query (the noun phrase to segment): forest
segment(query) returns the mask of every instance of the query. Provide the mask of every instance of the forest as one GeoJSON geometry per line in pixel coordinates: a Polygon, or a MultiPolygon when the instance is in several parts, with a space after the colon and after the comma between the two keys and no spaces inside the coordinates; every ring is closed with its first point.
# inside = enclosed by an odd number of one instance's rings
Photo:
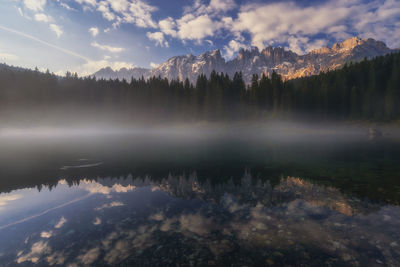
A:
{"type": "Polygon", "coordinates": [[[400,119],[400,52],[387,55],[355,63],[348,63],[339,69],[314,76],[284,81],[275,71],[270,75],[254,75],[250,84],[245,85],[240,72],[229,78],[228,74],[212,72],[209,77],[200,74],[195,84],[185,81],[169,80],[159,77],[153,77],[149,79],[113,80],[96,79],[95,77],[82,77],[68,72],[63,78],[49,72],[43,73],[36,70],[29,70],[0,65],[0,119],[2,123],[29,123],[33,124],[85,122],[102,123],[111,122],[116,123],[182,121],[222,121],[279,118],[322,120],[345,120],[392,121],[400,119]]]}

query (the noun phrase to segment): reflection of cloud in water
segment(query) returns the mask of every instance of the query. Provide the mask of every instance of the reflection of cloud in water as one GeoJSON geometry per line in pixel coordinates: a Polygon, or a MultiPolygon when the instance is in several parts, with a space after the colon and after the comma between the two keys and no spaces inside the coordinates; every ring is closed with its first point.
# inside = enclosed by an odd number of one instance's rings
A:
{"type": "Polygon", "coordinates": [[[158,213],[153,214],[149,216],[149,220],[161,221],[165,219],[164,214],[162,212],[158,212],[158,213]]]}
{"type": "Polygon", "coordinates": [[[196,214],[189,214],[181,215],[179,219],[179,221],[181,226],[181,230],[184,234],[188,231],[189,231],[198,235],[204,235],[209,234],[209,232],[216,229],[217,228],[215,224],[213,222],[211,218],[206,218],[202,215],[198,213],[196,214]]]}
{"type": "Polygon", "coordinates": [[[112,242],[118,238],[119,238],[119,233],[118,233],[115,231],[107,235],[107,237],[103,240],[101,241],[102,245],[106,248],[104,249],[108,249],[112,243],[112,242]]]}
{"type": "Polygon", "coordinates": [[[137,187],[130,185],[124,186],[120,184],[115,184],[111,187],[105,186],[99,183],[87,180],[82,180],[80,187],[81,188],[91,193],[95,193],[108,195],[109,194],[113,192],[120,193],[125,193],[131,191],[132,191],[137,187]]]}
{"type": "Polygon", "coordinates": [[[50,238],[53,234],[53,232],[51,231],[45,232],[47,231],[42,231],[44,232],[41,232],[40,236],[43,238],[50,238]]]}
{"type": "Polygon", "coordinates": [[[78,259],[82,264],[86,265],[90,265],[96,261],[100,254],[100,249],[97,247],[89,250],[85,253],[79,256],[78,255],[78,259]]]}
{"type": "Polygon", "coordinates": [[[54,227],[58,229],[62,227],[67,221],[63,215],[61,218],[54,227]]]}
{"type": "Polygon", "coordinates": [[[100,225],[102,221],[100,221],[102,220],[98,217],[97,216],[93,222],[94,225],[100,225]]]}
{"type": "Polygon", "coordinates": [[[118,240],[112,248],[107,253],[104,258],[105,262],[109,264],[114,264],[124,260],[125,259],[130,255],[132,247],[132,243],[127,240],[118,240]]]}
{"type": "Polygon", "coordinates": [[[137,230],[125,230],[119,229],[111,233],[101,242],[104,250],[108,252],[106,254],[104,257],[104,261],[108,264],[113,265],[118,263],[124,260],[128,257],[135,251],[143,250],[152,246],[157,243],[153,237],[153,233],[157,230],[157,226],[152,226],[142,225],[138,227],[137,226],[137,230]]]}
{"type": "Polygon", "coordinates": [[[96,210],[100,210],[108,208],[117,207],[124,206],[125,204],[121,202],[115,201],[114,202],[108,203],[96,208],[96,210]]]}
{"type": "Polygon", "coordinates": [[[29,261],[36,264],[43,255],[51,253],[51,249],[49,245],[48,246],[48,241],[44,242],[45,241],[41,241],[34,243],[31,248],[30,252],[24,255],[19,256],[16,261],[18,263],[29,261]]]}
{"type": "MultiPolygon", "coordinates": [[[[53,229],[56,234],[52,239],[53,252],[45,241],[34,243],[30,252],[21,252],[16,259],[22,262],[37,262],[44,259],[51,265],[57,264],[66,265],[72,261],[78,266],[87,265],[115,265],[122,264],[140,266],[137,262],[144,260],[154,263],[177,259],[186,264],[189,258],[178,253],[188,252],[193,259],[207,259],[198,265],[206,265],[209,259],[217,265],[223,257],[247,258],[250,250],[254,257],[266,262],[266,253],[270,253],[276,263],[283,263],[275,257],[299,259],[299,264],[310,262],[315,255],[325,263],[324,257],[331,257],[338,264],[369,266],[379,261],[389,266],[399,266],[398,225],[400,221],[400,208],[395,206],[380,206],[367,201],[356,200],[345,195],[335,188],[320,186],[299,178],[288,177],[275,186],[261,180],[253,181],[249,175],[245,175],[239,186],[230,181],[226,184],[213,186],[208,183],[199,183],[195,176],[191,176],[187,179],[170,177],[159,182],[142,179],[132,180],[132,185],[117,179],[113,186],[103,186],[107,181],[100,183],[85,181],[79,185],[84,190],[114,197],[111,192],[127,193],[138,187],[147,186],[130,195],[124,194],[118,196],[124,202],[108,200],[103,196],[98,196],[104,201],[100,203],[95,202],[89,207],[91,211],[123,206],[118,212],[88,212],[88,217],[81,217],[92,228],[88,233],[88,240],[80,243],[76,247],[54,252],[53,242],[64,237],[61,232],[53,229]],[[143,197],[143,210],[129,200],[136,196],[143,197]],[[159,198],[164,201],[165,194],[159,190],[163,191],[174,197],[165,199],[165,204],[156,204],[159,198]]],[[[81,233],[79,228],[69,235],[72,230],[64,227],[69,238],[80,238],[81,233]]],[[[250,258],[248,262],[238,262],[238,265],[256,265],[250,258]]],[[[59,218],[60,228],[66,221],[65,217],[59,218]]]]}
{"type": "Polygon", "coordinates": [[[25,222],[43,215],[48,213],[54,210],[65,207],[69,205],[87,198],[91,195],[89,194],[86,195],[78,198],[62,204],[52,208],[50,208],[46,210],[36,214],[30,216],[14,222],[10,223],[6,225],[0,226],[0,230],[2,230],[8,227],[12,226],[25,222]]]}
{"type": "Polygon", "coordinates": [[[0,196],[0,211],[2,208],[2,206],[6,206],[9,202],[17,200],[23,197],[21,196],[23,195],[15,194],[6,194],[2,196],[0,196]]]}
{"type": "Polygon", "coordinates": [[[66,259],[66,256],[61,252],[55,252],[45,258],[50,266],[55,265],[63,265],[66,259]]]}

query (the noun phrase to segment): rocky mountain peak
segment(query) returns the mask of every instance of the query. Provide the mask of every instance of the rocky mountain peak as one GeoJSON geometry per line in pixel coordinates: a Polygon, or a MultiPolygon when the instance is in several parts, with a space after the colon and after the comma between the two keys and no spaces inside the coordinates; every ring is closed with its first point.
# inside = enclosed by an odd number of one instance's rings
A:
{"type": "Polygon", "coordinates": [[[236,59],[240,61],[243,60],[245,60],[253,58],[255,56],[259,56],[259,51],[257,47],[252,47],[251,49],[247,49],[241,48],[238,53],[238,55],[236,59]]]}
{"type": "Polygon", "coordinates": [[[219,49],[208,51],[198,56],[190,54],[172,57],[152,70],[136,68],[130,70],[124,69],[118,71],[114,71],[110,68],[103,69],[95,73],[96,77],[113,78],[125,78],[129,77],[139,78],[143,75],[144,77],[159,76],[167,78],[171,80],[176,79],[183,80],[187,78],[194,83],[200,74],[210,75],[211,71],[223,72],[233,76],[235,72],[242,72],[246,82],[250,82],[252,75],[255,74],[261,75],[263,73],[268,75],[275,71],[281,75],[285,79],[289,79],[318,74],[319,72],[331,70],[337,68],[350,61],[355,61],[387,54],[399,50],[391,50],[382,42],[371,39],[363,39],[358,37],[354,37],[335,44],[331,47],[325,47],[316,49],[305,55],[299,55],[289,50],[279,47],[273,47],[269,46],[260,51],[256,46],[249,49],[240,49],[236,58],[226,62],[219,49]]]}
{"type": "Polygon", "coordinates": [[[354,47],[362,44],[367,41],[365,40],[367,39],[362,39],[358,37],[352,37],[340,43],[336,43],[332,46],[332,50],[338,51],[341,50],[348,50],[354,48],[354,47]]]}

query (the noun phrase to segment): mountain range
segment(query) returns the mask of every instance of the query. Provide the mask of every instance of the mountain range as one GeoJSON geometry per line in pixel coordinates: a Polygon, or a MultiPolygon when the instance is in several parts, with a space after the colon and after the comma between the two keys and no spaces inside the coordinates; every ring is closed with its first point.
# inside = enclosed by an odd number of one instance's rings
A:
{"type": "Polygon", "coordinates": [[[389,49],[384,42],[371,39],[362,39],[358,37],[353,37],[340,43],[336,43],[331,47],[324,47],[319,49],[315,49],[304,55],[299,55],[292,51],[279,47],[267,47],[260,51],[257,47],[249,49],[241,49],[236,57],[231,60],[227,61],[223,58],[219,49],[205,52],[197,57],[191,54],[173,57],[162,63],[154,69],[138,68],[113,70],[109,67],[101,69],[92,75],[98,78],[111,79],[116,78],[130,80],[132,77],[137,79],[141,77],[148,78],[154,76],[160,76],[170,80],[174,79],[185,80],[187,77],[193,84],[196,80],[198,75],[203,74],[207,76],[214,70],[218,72],[226,73],[232,77],[235,72],[242,72],[245,82],[249,83],[254,73],[260,75],[264,74],[269,75],[274,71],[281,75],[285,79],[291,79],[313,75],[338,68],[348,62],[356,62],[366,58],[371,58],[397,51],[398,49],[389,49]]]}

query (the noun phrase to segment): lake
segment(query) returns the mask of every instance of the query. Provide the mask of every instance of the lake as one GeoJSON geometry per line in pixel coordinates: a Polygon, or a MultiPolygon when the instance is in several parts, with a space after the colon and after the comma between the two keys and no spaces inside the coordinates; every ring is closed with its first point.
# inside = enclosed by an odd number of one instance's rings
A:
{"type": "Polygon", "coordinates": [[[0,133],[0,266],[80,266],[85,265],[144,266],[400,266],[400,140],[398,132],[387,130],[381,138],[372,138],[363,127],[320,127],[283,124],[275,125],[238,124],[225,126],[179,125],[175,127],[144,128],[115,130],[94,128],[76,129],[3,129],[0,133]]]}

